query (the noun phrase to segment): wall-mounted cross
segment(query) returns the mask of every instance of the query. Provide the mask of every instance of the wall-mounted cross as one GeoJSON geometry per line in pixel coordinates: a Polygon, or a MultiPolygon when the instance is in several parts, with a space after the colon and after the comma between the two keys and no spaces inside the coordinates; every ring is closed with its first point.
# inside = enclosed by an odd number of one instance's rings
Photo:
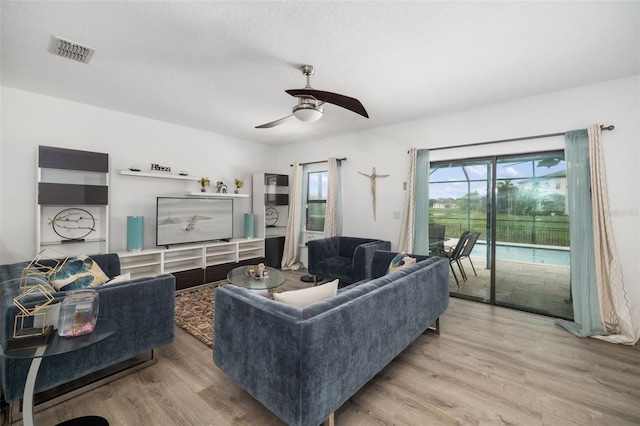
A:
{"type": "Polygon", "coordinates": [[[372,204],[374,221],[376,221],[376,178],[384,178],[389,176],[389,174],[380,175],[376,173],[376,169],[377,168],[373,167],[371,176],[367,174],[359,171],[359,173],[369,178],[371,182],[372,204]]]}

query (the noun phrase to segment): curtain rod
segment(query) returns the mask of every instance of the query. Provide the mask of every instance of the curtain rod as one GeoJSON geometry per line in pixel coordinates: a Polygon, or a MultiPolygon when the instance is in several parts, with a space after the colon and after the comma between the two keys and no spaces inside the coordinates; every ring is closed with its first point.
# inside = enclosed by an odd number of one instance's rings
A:
{"type": "MultiPolygon", "coordinates": [[[[446,149],[460,148],[463,147],[479,146],[498,143],[527,140],[534,139],[545,138],[559,136],[563,136],[568,132],[559,132],[561,133],[556,133],[539,135],[507,139],[491,141],[458,145],[444,147],[430,148],[429,151],[434,151],[446,149]]],[[[614,130],[615,127],[612,125],[606,126],[600,125],[601,130],[614,130]]]]}
{"type": "MultiPolygon", "coordinates": [[[[317,161],[302,163],[299,164],[303,166],[305,165],[316,164],[327,162],[329,160],[319,160],[321,161],[317,161]]],[[[339,162],[341,161],[345,161],[348,159],[345,157],[341,158],[339,158],[335,159],[339,162]]],[[[293,164],[290,164],[290,166],[293,166],[293,164]]]]}

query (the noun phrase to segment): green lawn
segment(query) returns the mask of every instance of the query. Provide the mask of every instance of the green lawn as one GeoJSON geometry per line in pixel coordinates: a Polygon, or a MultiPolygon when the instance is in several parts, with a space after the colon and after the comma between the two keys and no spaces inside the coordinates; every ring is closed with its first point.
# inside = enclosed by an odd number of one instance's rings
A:
{"type": "MultiPolygon", "coordinates": [[[[554,215],[518,216],[502,214],[498,214],[496,220],[496,240],[503,242],[564,246],[569,246],[569,218],[565,215],[554,215]]],[[[463,231],[482,232],[481,239],[486,239],[489,225],[487,221],[487,214],[479,212],[471,212],[469,216],[466,211],[455,209],[435,208],[431,207],[429,211],[429,222],[446,226],[446,238],[458,238],[463,231]]]]}

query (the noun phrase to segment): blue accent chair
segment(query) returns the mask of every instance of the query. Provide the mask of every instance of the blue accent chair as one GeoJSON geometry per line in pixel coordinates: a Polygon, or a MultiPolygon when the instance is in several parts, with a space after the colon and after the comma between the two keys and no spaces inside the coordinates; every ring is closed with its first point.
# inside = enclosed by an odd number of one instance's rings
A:
{"type": "Polygon", "coordinates": [[[378,250],[390,250],[391,242],[377,239],[338,236],[308,241],[308,270],[311,275],[320,276],[331,279],[339,279],[341,284],[349,284],[371,278],[371,266],[374,253],[378,250]]]}
{"type": "MultiPolygon", "coordinates": [[[[169,274],[136,278],[126,281],[94,287],[99,294],[99,317],[112,319],[118,322],[118,330],[114,335],[96,344],[81,350],[62,355],[44,358],[35,383],[35,392],[39,393],[84,377],[162,346],[173,342],[175,330],[175,278],[169,274]]],[[[15,315],[19,312],[13,302],[13,298],[22,293],[19,285],[22,272],[29,262],[0,265],[0,342],[12,338],[15,315]]],[[[27,375],[31,361],[27,359],[15,359],[0,357],[1,390],[5,401],[12,404],[18,404],[23,395],[27,375]]],[[[110,279],[120,274],[120,260],[116,253],[90,255],[110,279]]],[[[25,306],[30,308],[41,302],[45,297],[40,295],[25,299],[25,306]]],[[[54,302],[61,302],[67,294],[63,291],[53,291],[54,302]]]]}

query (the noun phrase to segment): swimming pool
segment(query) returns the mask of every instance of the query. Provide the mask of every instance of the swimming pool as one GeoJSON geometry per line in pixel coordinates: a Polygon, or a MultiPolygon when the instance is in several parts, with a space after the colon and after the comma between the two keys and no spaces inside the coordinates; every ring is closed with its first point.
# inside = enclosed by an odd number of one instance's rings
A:
{"type": "MultiPolygon", "coordinates": [[[[570,251],[568,250],[522,246],[496,244],[496,259],[527,263],[556,265],[557,266],[570,266],[570,251]]],[[[478,242],[470,254],[475,257],[486,257],[487,249],[486,243],[478,242]]]]}

